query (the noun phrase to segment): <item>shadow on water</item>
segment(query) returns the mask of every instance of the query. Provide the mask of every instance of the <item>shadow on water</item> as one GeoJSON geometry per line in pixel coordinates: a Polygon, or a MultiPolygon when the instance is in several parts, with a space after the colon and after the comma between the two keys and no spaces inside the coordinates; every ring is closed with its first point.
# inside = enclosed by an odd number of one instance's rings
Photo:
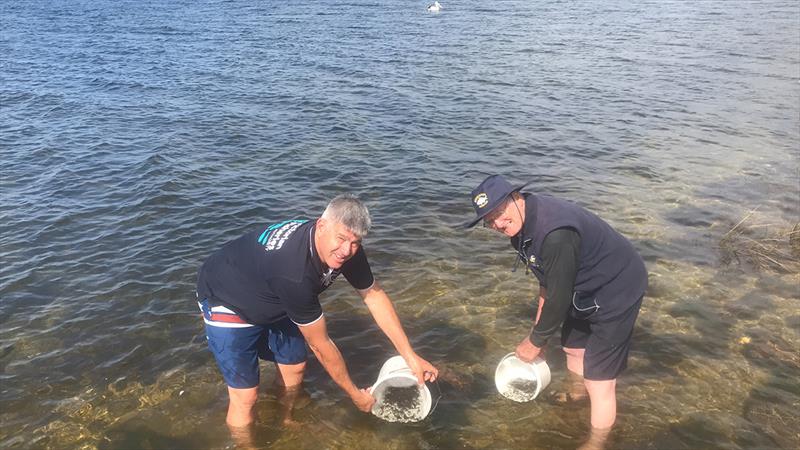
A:
{"type": "Polygon", "coordinates": [[[113,450],[136,449],[148,450],[151,449],[182,449],[199,448],[203,446],[202,443],[187,437],[179,437],[171,436],[155,431],[147,424],[137,420],[135,421],[130,421],[122,425],[116,426],[108,430],[102,440],[98,445],[98,450],[113,450]]]}
{"type": "Polygon", "coordinates": [[[645,361],[644,366],[637,370],[646,375],[650,374],[662,376],[678,376],[677,367],[686,359],[681,352],[674,351],[674,339],[680,339],[679,335],[672,335],[656,334],[649,332],[646,323],[648,322],[642,318],[635,328],[633,334],[633,343],[631,353],[636,355],[640,359],[645,361]]]}
{"type": "Polygon", "coordinates": [[[620,442],[613,440],[609,442],[609,448],[624,450],[638,450],[642,449],[657,450],[690,450],[701,449],[730,448],[730,445],[721,445],[720,443],[729,442],[729,437],[713,418],[708,417],[703,413],[694,413],[677,423],[671,424],[664,429],[662,433],[649,437],[646,441],[620,442]]]}
{"type": "Polygon", "coordinates": [[[441,399],[436,409],[429,418],[430,426],[422,432],[420,439],[429,448],[473,448],[467,443],[463,442],[461,430],[470,426],[470,419],[466,412],[472,408],[475,401],[493,394],[494,385],[484,369],[487,346],[484,337],[470,330],[441,321],[435,321],[424,324],[432,330],[424,334],[427,339],[430,334],[437,334],[440,339],[434,339],[433,344],[440,350],[434,363],[440,371],[439,387],[441,391],[441,399]]]}
{"type": "MultiPolygon", "coordinates": [[[[166,417],[160,420],[136,418],[114,426],[105,432],[97,446],[98,450],[146,450],[219,448],[269,448],[271,444],[280,438],[287,430],[274,426],[257,425],[251,429],[252,446],[243,447],[236,445],[227,428],[220,423],[219,428],[215,427],[216,433],[212,435],[208,430],[200,433],[194,432],[181,435],[175,435],[158,429],[162,424],[170,422],[166,417]]],[[[224,421],[222,415],[219,420],[224,421]]]]}
{"type": "MultiPolygon", "coordinates": [[[[401,448],[473,448],[463,442],[461,430],[470,427],[470,420],[466,413],[474,401],[490,394],[493,384],[484,371],[486,343],[483,337],[472,331],[440,320],[427,319],[419,321],[406,317],[401,320],[416,352],[440,369],[439,383],[428,383],[434,402],[441,393],[441,397],[429,417],[418,423],[407,424],[389,423],[372,416],[357,413],[347,398],[335,403],[342,411],[341,415],[327,414],[323,417],[315,413],[305,414],[307,420],[322,421],[326,424],[305,424],[303,428],[316,430],[324,435],[346,433],[337,440],[342,446],[352,442],[360,447],[374,442],[393,442],[401,448]]],[[[330,334],[342,353],[352,377],[358,386],[369,386],[374,382],[384,361],[397,353],[388,339],[377,327],[369,315],[340,314],[328,321],[330,334]]],[[[312,396],[319,397],[320,389],[324,390],[324,395],[341,399],[342,394],[317,362],[311,362],[307,369],[306,386],[313,391],[312,396]]],[[[332,399],[320,398],[312,409],[322,410],[332,399]]]]}
{"type": "MultiPolygon", "coordinates": [[[[650,331],[657,328],[656,322],[663,320],[663,316],[657,316],[645,313],[640,313],[634,332],[632,350],[639,361],[644,361],[643,367],[638,367],[636,371],[658,377],[673,376],[682,376],[677,369],[693,355],[702,354],[705,360],[725,360],[728,356],[728,347],[722,344],[732,341],[733,335],[730,328],[722,328],[718,326],[719,314],[701,303],[692,301],[674,303],[664,310],[670,318],[676,319],[682,326],[697,332],[688,333],[678,329],[670,333],[650,331]],[[709,330],[713,330],[713,339],[709,339],[706,334],[709,330]]],[[[658,301],[649,297],[649,291],[644,301],[658,301]]]]}

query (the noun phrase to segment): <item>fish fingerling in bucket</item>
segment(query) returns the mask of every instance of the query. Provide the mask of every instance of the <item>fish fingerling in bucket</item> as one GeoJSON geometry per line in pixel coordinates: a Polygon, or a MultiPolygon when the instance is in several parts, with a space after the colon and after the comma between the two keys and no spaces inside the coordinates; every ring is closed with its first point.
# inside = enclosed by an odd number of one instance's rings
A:
{"type": "Polygon", "coordinates": [[[535,398],[538,384],[535,380],[525,379],[516,379],[509,382],[502,394],[509,399],[520,402],[524,402],[532,400],[535,398]]]}
{"type": "Polygon", "coordinates": [[[388,387],[385,392],[382,400],[376,409],[375,415],[386,421],[393,422],[415,422],[422,419],[421,402],[421,394],[420,389],[416,386],[409,386],[405,387],[388,387]]]}

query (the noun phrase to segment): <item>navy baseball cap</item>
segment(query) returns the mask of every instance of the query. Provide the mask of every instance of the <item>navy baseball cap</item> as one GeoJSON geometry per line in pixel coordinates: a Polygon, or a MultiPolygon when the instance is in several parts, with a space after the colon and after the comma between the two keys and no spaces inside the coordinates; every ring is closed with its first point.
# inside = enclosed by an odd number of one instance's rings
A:
{"type": "Polygon", "coordinates": [[[470,228],[474,226],[493,210],[502,204],[505,199],[514,192],[518,191],[530,183],[523,184],[516,187],[512,186],[506,179],[499,175],[491,175],[479,184],[471,193],[472,204],[478,218],[464,224],[465,228],[470,228]]]}

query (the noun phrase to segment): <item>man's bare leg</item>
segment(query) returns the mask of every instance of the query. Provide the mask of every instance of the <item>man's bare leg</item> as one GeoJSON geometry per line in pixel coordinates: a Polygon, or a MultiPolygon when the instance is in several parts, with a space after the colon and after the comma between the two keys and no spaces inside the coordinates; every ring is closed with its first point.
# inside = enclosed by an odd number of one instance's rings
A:
{"type": "Polygon", "coordinates": [[[240,389],[228,387],[229,397],[229,405],[226,422],[231,433],[233,439],[237,446],[244,448],[249,448],[253,447],[252,426],[256,418],[255,409],[258,393],[258,387],[240,389]]]}
{"type": "Polygon", "coordinates": [[[606,447],[606,441],[607,441],[612,428],[611,427],[602,429],[595,428],[593,427],[590,434],[588,440],[581,445],[577,450],[604,450],[606,447]]]}
{"type": "Polygon", "coordinates": [[[584,359],[585,349],[581,348],[573,348],[563,347],[563,351],[565,352],[566,356],[567,363],[567,367],[569,371],[579,375],[582,377],[584,372],[584,359]]]}
{"type": "Polygon", "coordinates": [[[589,438],[580,448],[582,450],[601,450],[605,447],[605,443],[615,422],[616,416],[616,397],[615,393],[616,379],[611,380],[585,380],[586,386],[589,394],[591,406],[591,430],[589,438]]]}
{"type": "Polygon", "coordinates": [[[276,363],[276,376],[275,383],[278,388],[278,400],[281,405],[282,424],[288,426],[295,426],[299,424],[293,420],[292,415],[295,403],[298,397],[302,392],[302,384],[306,362],[289,365],[276,363]]]}
{"type": "Polygon", "coordinates": [[[572,401],[582,400],[586,398],[588,394],[585,385],[583,375],[583,361],[585,350],[581,348],[565,348],[563,349],[567,357],[567,366],[568,370],[567,377],[567,386],[564,392],[556,393],[555,400],[561,403],[572,401]]]}
{"type": "MultiPolygon", "coordinates": [[[[598,450],[603,448],[612,428],[616,418],[616,398],[615,393],[616,379],[597,381],[583,379],[584,359],[585,349],[569,348],[564,347],[567,358],[567,366],[571,380],[570,385],[575,388],[574,380],[581,378],[585,387],[582,391],[582,395],[588,395],[590,399],[591,411],[591,432],[588,440],[582,445],[581,450],[598,450]]],[[[566,395],[571,396],[573,400],[581,397],[577,390],[573,390],[566,395]]]]}
{"type": "Polygon", "coordinates": [[[602,429],[611,428],[615,422],[616,416],[616,398],[615,393],[616,379],[610,380],[584,380],[589,394],[591,405],[591,423],[593,428],[602,429]]]}

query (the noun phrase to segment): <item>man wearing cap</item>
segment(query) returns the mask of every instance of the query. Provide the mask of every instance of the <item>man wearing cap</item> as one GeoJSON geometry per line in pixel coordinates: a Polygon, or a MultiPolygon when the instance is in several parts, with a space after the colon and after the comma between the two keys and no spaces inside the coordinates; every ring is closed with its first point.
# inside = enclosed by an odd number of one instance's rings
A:
{"type": "Polygon", "coordinates": [[[522,339],[515,352],[519,359],[530,363],[539,355],[550,338],[561,326],[561,343],[567,358],[567,367],[573,378],[582,379],[585,390],[563,394],[568,400],[588,394],[591,406],[591,424],[594,432],[601,434],[611,428],[616,418],[615,380],[626,366],[633,328],[647,285],[647,273],[643,260],[629,241],[596,215],[570,202],[548,196],[519,192],[525,185],[513,186],[500,175],[491,175],[472,191],[472,202],[477,218],[466,225],[471,227],[483,220],[484,226],[508,236],[517,256],[517,263],[521,261],[537,278],[540,286],[538,309],[531,332],[522,339]]]}
{"type": "Polygon", "coordinates": [[[360,410],[369,412],[375,400],[367,389],[358,389],[351,379],[341,353],[329,337],[318,297],[341,273],[360,294],[377,324],[390,340],[421,383],[434,380],[438,372],[430,363],[417,355],[412,348],[389,298],[373,276],[362,243],[372,223],[367,208],[354,196],[344,193],[331,201],[320,218],[313,220],[289,220],[262,227],[226,244],[207,259],[199,270],[197,284],[199,306],[203,314],[209,347],[228,387],[229,399],[227,422],[235,435],[253,422],[259,382],[259,359],[274,361],[277,367],[275,383],[288,391],[299,390],[307,359],[306,342],[335,382],[345,391],[360,410]]]}

